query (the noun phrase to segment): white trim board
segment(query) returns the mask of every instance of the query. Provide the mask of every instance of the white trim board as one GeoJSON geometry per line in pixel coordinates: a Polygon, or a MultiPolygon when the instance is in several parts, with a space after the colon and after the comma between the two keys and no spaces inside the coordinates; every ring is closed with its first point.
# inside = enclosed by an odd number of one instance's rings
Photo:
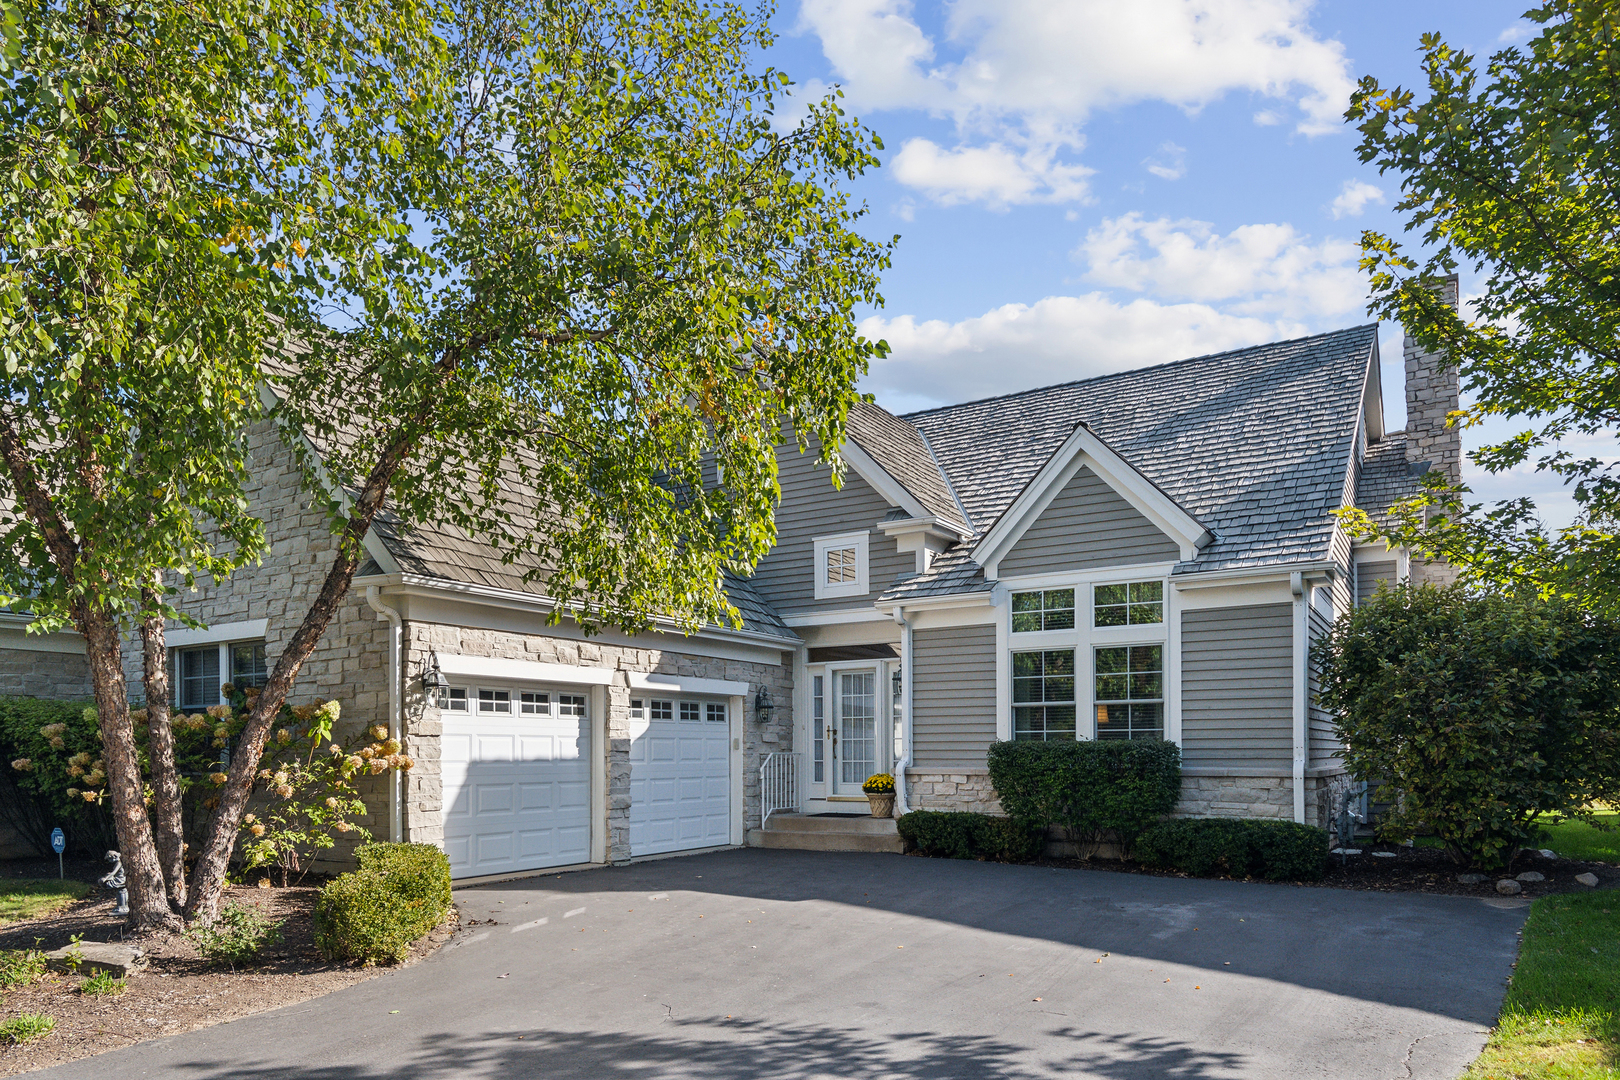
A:
{"type": "Polygon", "coordinates": [[[489,678],[506,680],[596,686],[612,685],[614,669],[451,654],[436,653],[440,672],[447,677],[489,678]]]}
{"type": "Polygon", "coordinates": [[[184,648],[208,644],[221,644],[236,641],[266,638],[268,619],[258,619],[226,623],[216,623],[201,629],[182,628],[165,631],[165,644],[171,648],[184,648]]]}
{"type": "Polygon", "coordinates": [[[663,691],[676,694],[680,693],[732,697],[746,697],[750,691],[751,684],[747,682],[673,675],[661,673],[628,672],[630,689],[648,692],[663,691]]]}

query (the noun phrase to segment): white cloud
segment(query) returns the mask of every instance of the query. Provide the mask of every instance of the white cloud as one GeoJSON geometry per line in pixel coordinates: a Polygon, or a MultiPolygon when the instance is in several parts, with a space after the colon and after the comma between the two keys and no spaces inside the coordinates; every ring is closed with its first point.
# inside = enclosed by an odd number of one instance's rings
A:
{"type": "Polygon", "coordinates": [[[1330,207],[1333,218],[1360,217],[1369,202],[1383,203],[1385,199],[1383,189],[1361,180],[1351,179],[1345,181],[1338,196],[1334,199],[1330,207]]]}
{"type": "MultiPolygon", "coordinates": [[[[1032,150],[1057,162],[1060,152],[1078,151],[1077,133],[1094,111],[1146,101],[1164,101],[1192,113],[1233,91],[1273,98],[1275,105],[1255,114],[1256,124],[1279,123],[1285,113],[1295,117],[1295,130],[1310,136],[1338,130],[1353,85],[1341,43],[1318,37],[1308,24],[1311,0],[1072,0],[958,0],[950,6],[943,41],[935,41],[915,22],[911,0],[802,0],[800,26],[819,35],[825,55],[855,110],[919,109],[954,120],[964,144],[979,141],[1019,157],[1032,150]]],[[[1083,189],[1071,185],[1072,198],[1083,198],[1083,189]]],[[[1054,199],[1061,188],[1047,185],[1054,199]]]]}
{"type": "Polygon", "coordinates": [[[859,329],[870,339],[884,338],[892,348],[890,356],[874,363],[865,384],[887,408],[899,411],[961,401],[1166,362],[1201,354],[1307,334],[1303,324],[1230,314],[1202,304],[1163,304],[1142,298],[1121,304],[1103,292],[1078,296],[1051,296],[1032,305],[1009,304],[959,322],[873,317],[864,321],[859,329]]]}
{"type": "Polygon", "coordinates": [[[1185,157],[1186,149],[1173,142],[1167,141],[1160,146],[1158,154],[1143,161],[1148,172],[1162,179],[1174,181],[1186,174],[1185,157]]]}
{"type": "Polygon", "coordinates": [[[1088,178],[1094,171],[1086,167],[1060,163],[1050,148],[1033,147],[1020,152],[997,143],[977,147],[961,145],[947,151],[928,139],[914,138],[907,141],[890,164],[900,183],[929,195],[944,205],[980,200],[993,208],[1036,202],[1068,202],[1086,199],[1088,178]]]}
{"type": "Polygon", "coordinates": [[[1262,110],[1254,114],[1253,121],[1257,126],[1275,126],[1281,123],[1283,119],[1280,114],[1273,110],[1262,110]]]}
{"type": "Polygon", "coordinates": [[[1314,241],[1288,224],[1246,224],[1221,236],[1210,223],[1192,220],[1148,219],[1132,213],[1103,222],[1088,233],[1074,254],[1087,264],[1087,279],[1097,284],[1139,292],[1150,291],[1161,299],[1223,304],[1227,311],[1240,316],[1281,316],[1311,320],[1344,316],[1364,306],[1367,288],[1357,265],[1360,253],[1357,245],[1332,238],[1314,241]]]}
{"type": "Polygon", "coordinates": [[[1520,19],[1507,27],[1498,35],[1498,42],[1505,44],[1518,44],[1529,40],[1537,31],[1536,25],[1526,20],[1520,19]]]}

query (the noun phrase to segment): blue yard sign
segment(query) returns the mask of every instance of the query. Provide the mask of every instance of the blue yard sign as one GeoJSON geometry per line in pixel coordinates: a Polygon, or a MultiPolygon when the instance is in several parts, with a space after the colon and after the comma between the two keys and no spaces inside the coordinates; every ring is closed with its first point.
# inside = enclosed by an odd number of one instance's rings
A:
{"type": "Polygon", "coordinates": [[[65,848],[65,836],[62,829],[58,827],[53,829],[51,836],[51,845],[53,850],[58,854],[59,860],[59,879],[63,877],[62,854],[65,848]]]}

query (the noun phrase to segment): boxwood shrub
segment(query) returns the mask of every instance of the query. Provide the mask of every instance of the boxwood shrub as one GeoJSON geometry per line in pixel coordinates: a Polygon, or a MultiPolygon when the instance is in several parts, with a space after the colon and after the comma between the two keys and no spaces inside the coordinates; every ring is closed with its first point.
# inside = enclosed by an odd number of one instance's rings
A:
{"type": "Polygon", "coordinates": [[[1027,862],[1041,853],[1041,833],[1009,818],[969,812],[948,812],[916,810],[903,815],[897,822],[898,831],[908,846],[925,855],[961,859],[987,859],[1010,862],[1027,862]]]}
{"type": "Polygon", "coordinates": [[[356,850],[359,870],[338,876],[323,889],[314,909],[314,935],[317,948],[328,960],[395,963],[404,959],[412,943],[440,924],[452,903],[449,859],[438,848],[425,844],[367,844],[356,850]]]}
{"type": "Polygon", "coordinates": [[[1051,825],[1065,826],[1076,840],[1097,844],[1112,835],[1128,852],[1140,834],[1173,809],[1180,798],[1180,747],[1167,741],[1080,741],[1007,741],[991,744],[988,757],[990,779],[1005,812],[1028,829],[1039,830],[1051,825]]]}
{"type": "Polygon", "coordinates": [[[1226,874],[1236,877],[1259,877],[1269,880],[1316,880],[1322,878],[1328,859],[1328,833],[1320,828],[1288,821],[1241,819],[1182,819],[1160,823],[1144,831],[1136,840],[1134,854],[1144,865],[1202,876],[1226,874]]]}

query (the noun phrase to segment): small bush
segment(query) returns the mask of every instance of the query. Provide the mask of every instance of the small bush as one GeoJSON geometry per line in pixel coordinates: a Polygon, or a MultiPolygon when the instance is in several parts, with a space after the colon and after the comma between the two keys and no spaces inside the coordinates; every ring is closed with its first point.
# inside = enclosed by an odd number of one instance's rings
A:
{"type": "Polygon", "coordinates": [[[128,987],[127,980],[113,976],[110,972],[101,971],[82,982],[78,990],[81,994],[90,996],[119,995],[126,991],[128,987]]]}
{"type": "Polygon", "coordinates": [[[944,812],[917,810],[903,815],[897,823],[898,831],[908,846],[930,856],[963,859],[989,859],[1008,862],[1026,862],[1038,856],[1041,846],[1041,833],[1008,818],[968,812],[944,812]]]}
{"type": "Polygon", "coordinates": [[[15,1045],[25,1043],[49,1034],[56,1027],[54,1018],[45,1014],[24,1013],[0,1023],[0,1040],[15,1045]]]}
{"type": "Polygon", "coordinates": [[[259,906],[232,901],[226,904],[211,925],[192,927],[186,931],[186,936],[209,962],[233,967],[257,965],[267,949],[282,942],[284,921],[271,921],[259,906]]]}
{"type": "Polygon", "coordinates": [[[1202,876],[1225,873],[1235,877],[1259,877],[1269,880],[1318,880],[1324,875],[1328,856],[1328,839],[1326,830],[1293,822],[1244,819],[1182,819],[1160,823],[1141,834],[1136,843],[1135,855],[1145,865],[1202,876]]]}
{"type": "Polygon", "coordinates": [[[0,989],[8,989],[32,984],[42,978],[47,969],[47,963],[43,952],[36,950],[0,950],[0,989]]]}
{"type": "Polygon", "coordinates": [[[452,902],[449,860],[440,849],[424,844],[370,844],[356,850],[360,870],[337,877],[323,889],[313,912],[316,948],[329,960],[397,963],[405,958],[411,944],[442,922],[452,902]]]}
{"type": "Polygon", "coordinates": [[[1128,852],[1138,835],[1172,810],[1181,797],[1180,749],[1173,743],[1158,740],[1086,741],[1005,741],[991,745],[988,759],[991,782],[1006,813],[1030,830],[1039,830],[1051,825],[1066,826],[1077,841],[1098,843],[1113,835],[1128,852]]]}

